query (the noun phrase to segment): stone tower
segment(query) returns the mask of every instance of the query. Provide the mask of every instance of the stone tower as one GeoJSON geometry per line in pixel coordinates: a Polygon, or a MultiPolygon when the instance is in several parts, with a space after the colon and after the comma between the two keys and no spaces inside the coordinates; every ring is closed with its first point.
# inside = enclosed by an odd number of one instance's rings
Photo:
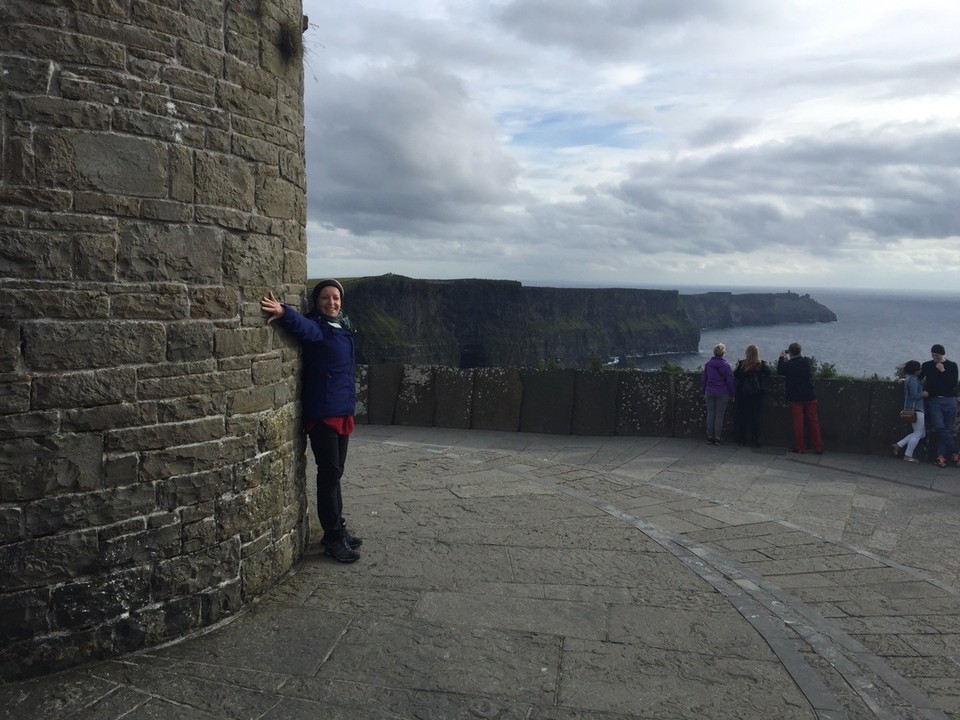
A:
{"type": "Polygon", "coordinates": [[[292,300],[302,296],[306,275],[302,12],[301,0],[3,0],[0,9],[0,530],[0,679],[21,678],[171,640],[225,618],[271,587],[300,558],[307,533],[302,455],[296,429],[296,350],[265,326],[256,301],[271,288],[292,300]]]}

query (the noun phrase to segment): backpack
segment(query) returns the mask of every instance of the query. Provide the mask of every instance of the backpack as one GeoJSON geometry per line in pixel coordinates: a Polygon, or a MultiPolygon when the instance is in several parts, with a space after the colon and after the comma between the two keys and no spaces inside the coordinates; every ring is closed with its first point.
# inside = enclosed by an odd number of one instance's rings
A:
{"type": "Polygon", "coordinates": [[[748,371],[743,373],[740,384],[740,393],[749,396],[761,395],[761,387],[758,371],[748,371]]]}

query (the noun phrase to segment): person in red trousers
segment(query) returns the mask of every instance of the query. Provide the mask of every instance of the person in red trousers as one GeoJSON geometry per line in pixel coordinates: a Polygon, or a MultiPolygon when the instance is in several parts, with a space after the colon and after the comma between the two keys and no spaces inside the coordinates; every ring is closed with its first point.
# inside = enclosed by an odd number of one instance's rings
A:
{"type": "Polygon", "coordinates": [[[793,443],[792,452],[803,453],[807,447],[803,437],[806,428],[810,446],[818,455],[823,453],[823,446],[818,415],[817,401],[814,389],[812,360],[801,355],[802,349],[800,343],[794,342],[789,345],[788,349],[781,352],[778,360],[777,373],[785,378],[785,395],[791,409],[793,425],[793,443]]]}

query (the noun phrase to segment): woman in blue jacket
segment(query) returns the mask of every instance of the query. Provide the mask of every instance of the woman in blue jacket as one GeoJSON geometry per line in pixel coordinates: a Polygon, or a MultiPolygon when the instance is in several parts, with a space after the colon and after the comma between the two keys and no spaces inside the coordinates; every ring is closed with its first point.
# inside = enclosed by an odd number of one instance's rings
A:
{"type": "Polygon", "coordinates": [[[914,452],[919,442],[925,435],[925,423],[923,389],[919,378],[922,367],[920,362],[916,360],[911,360],[904,364],[904,400],[903,409],[916,411],[917,418],[912,425],[912,432],[903,438],[892,446],[894,457],[899,457],[901,450],[905,448],[903,460],[909,462],[919,462],[914,456],[914,452]]]}
{"type": "Polygon", "coordinates": [[[356,548],[363,542],[347,530],[342,511],[341,479],[344,471],[350,434],[353,430],[356,398],[354,341],[349,322],[341,310],[343,288],[337,280],[321,280],[312,291],[313,310],[304,316],[290,306],[277,302],[272,293],[260,300],[261,310],[268,314],[267,324],[276,322],[278,326],[298,340],[301,346],[302,372],[301,408],[304,433],[308,435],[317,466],[317,498],[319,519],[324,532],[321,542],[325,552],[340,562],[349,563],[360,558],[356,548]]]}

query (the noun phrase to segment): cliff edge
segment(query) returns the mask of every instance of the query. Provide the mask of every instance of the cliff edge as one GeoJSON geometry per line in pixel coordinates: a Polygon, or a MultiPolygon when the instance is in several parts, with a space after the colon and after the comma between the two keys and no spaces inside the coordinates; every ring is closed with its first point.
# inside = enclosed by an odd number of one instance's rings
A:
{"type": "Polygon", "coordinates": [[[683,296],[676,290],[526,287],[519,282],[481,279],[423,280],[392,274],[344,280],[344,308],[356,327],[357,361],[366,364],[391,363],[432,364],[463,368],[494,367],[589,366],[594,360],[697,351],[701,329],[794,322],[835,322],[833,313],[806,295],[790,293],[756,294],[709,293],[683,296]]]}
{"type": "Polygon", "coordinates": [[[588,365],[593,358],[678,352],[698,347],[700,329],[681,304],[677,290],[584,289],[527,287],[516,281],[480,280],[418,280],[393,274],[344,280],[344,307],[357,328],[358,363],[399,362],[417,364],[439,364],[463,368],[488,366],[521,367],[588,365]]]}

